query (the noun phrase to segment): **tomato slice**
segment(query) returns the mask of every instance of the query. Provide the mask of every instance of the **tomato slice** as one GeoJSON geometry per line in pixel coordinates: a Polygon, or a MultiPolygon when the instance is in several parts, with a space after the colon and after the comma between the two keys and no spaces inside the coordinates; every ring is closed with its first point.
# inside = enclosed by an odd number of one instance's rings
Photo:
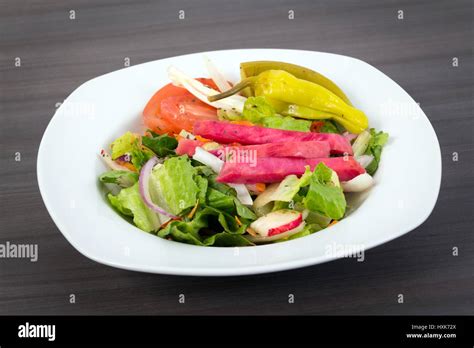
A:
{"type": "Polygon", "coordinates": [[[160,119],[166,123],[173,133],[178,133],[183,129],[189,132],[192,132],[194,123],[198,120],[213,120],[217,119],[216,109],[204,103],[192,96],[182,95],[184,96],[179,96],[169,97],[161,101],[161,106],[160,119]]]}
{"type": "MultiPolygon", "coordinates": [[[[179,133],[183,128],[191,132],[194,122],[198,119],[217,119],[217,114],[216,109],[202,102],[196,98],[184,88],[175,86],[171,83],[166,85],[154,94],[145,107],[143,111],[143,121],[148,128],[159,134],[172,133],[179,133]]],[[[200,82],[212,88],[217,89],[217,87],[211,79],[201,78],[197,78],[200,82]]]]}

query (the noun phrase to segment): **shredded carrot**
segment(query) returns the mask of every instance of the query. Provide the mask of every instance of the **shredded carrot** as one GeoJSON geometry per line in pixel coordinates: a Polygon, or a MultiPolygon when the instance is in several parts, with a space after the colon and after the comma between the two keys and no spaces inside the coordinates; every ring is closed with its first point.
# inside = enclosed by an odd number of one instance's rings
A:
{"type": "Polygon", "coordinates": [[[178,141],[178,142],[184,139],[185,139],[185,138],[178,134],[175,134],[176,141],[177,139],[178,141]]]}
{"type": "Polygon", "coordinates": [[[250,227],[249,226],[246,230],[249,234],[255,237],[256,235],[257,237],[257,234],[255,230],[254,230],[250,227]]]}
{"type": "Polygon", "coordinates": [[[336,224],[337,222],[338,224],[338,220],[333,220],[328,226],[328,227],[336,224]]]}
{"type": "Polygon", "coordinates": [[[255,125],[251,122],[246,120],[241,120],[237,121],[232,121],[229,123],[240,125],[251,126],[255,125]]]}
{"type": "Polygon", "coordinates": [[[188,219],[189,218],[191,219],[194,215],[199,205],[199,200],[197,200],[195,205],[191,211],[188,215],[188,219]]]}
{"type": "Polygon", "coordinates": [[[198,135],[195,135],[196,140],[197,140],[204,143],[211,142],[212,140],[202,137],[198,135]]]}
{"type": "Polygon", "coordinates": [[[138,171],[134,165],[128,162],[123,161],[119,160],[116,160],[117,163],[122,166],[125,167],[130,170],[135,172],[139,172],[138,171]]]}
{"type": "Polygon", "coordinates": [[[256,186],[255,187],[258,192],[261,192],[265,191],[266,187],[266,184],[264,183],[258,183],[254,185],[256,186]]]}
{"type": "Polygon", "coordinates": [[[239,218],[237,217],[239,216],[235,216],[235,219],[238,225],[241,226],[243,225],[239,218]]]}
{"type": "Polygon", "coordinates": [[[174,221],[178,221],[182,219],[180,218],[174,218],[172,219],[171,219],[166,222],[160,226],[160,228],[164,228],[169,224],[174,221]]]}

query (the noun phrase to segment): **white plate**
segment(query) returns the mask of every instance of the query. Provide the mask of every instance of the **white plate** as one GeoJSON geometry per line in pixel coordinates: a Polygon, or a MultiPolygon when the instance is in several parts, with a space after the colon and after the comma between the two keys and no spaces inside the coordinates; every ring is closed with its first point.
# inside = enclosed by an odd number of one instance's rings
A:
{"type": "Polygon", "coordinates": [[[143,131],[141,111],[154,92],[168,82],[165,69],[172,64],[193,76],[207,76],[200,53],[164,59],[127,68],[92,79],[75,90],[59,108],[46,129],[39,150],[37,168],[39,187],[46,206],[53,220],[69,242],[84,255],[98,262],[123,269],[168,274],[218,276],[262,273],[291,269],[325,262],[342,256],[343,251],[360,246],[368,249],[389,241],[414,229],[427,219],[435,205],[439,191],[441,178],[441,160],[439,144],[433,128],[424,113],[410,96],[396,83],[377,69],[360,60],[335,54],[294,50],[266,49],[242,49],[210,52],[206,53],[228,78],[234,81],[239,80],[239,62],[255,60],[278,60],[302,65],[321,72],[339,85],[354,104],[368,115],[371,126],[390,133],[390,141],[384,150],[380,167],[376,175],[376,184],[360,207],[339,223],[313,235],[292,241],[263,246],[233,248],[201,247],[165,240],[141,231],[116,214],[108,205],[97,178],[106,168],[98,157],[99,149],[108,147],[111,141],[128,130],[143,131]]]}

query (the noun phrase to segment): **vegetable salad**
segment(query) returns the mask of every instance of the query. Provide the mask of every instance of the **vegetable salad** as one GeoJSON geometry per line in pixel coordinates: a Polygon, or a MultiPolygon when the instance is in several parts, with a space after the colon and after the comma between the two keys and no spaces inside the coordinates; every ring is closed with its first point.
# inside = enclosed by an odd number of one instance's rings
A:
{"type": "Polygon", "coordinates": [[[374,185],[373,177],[381,161],[382,150],[388,139],[388,134],[369,127],[369,121],[363,111],[356,108],[336,84],[318,72],[289,63],[270,61],[245,62],[240,64],[241,81],[229,81],[206,56],[204,62],[210,78],[193,78],[173,66],[167,70],[171,81],[155,93],[144,108],[143,121],[148,129],[144,134],[127,132],[112,142],[109,149],[102,149],[100,155],[109,169],[98,178],[107,189],[107,198],[113,209],[140,229],[166,239],[201,246],[245,246],[286,241],[315,233],[343,219],[347,210],[346,193],[365,191],[374,185]]]}

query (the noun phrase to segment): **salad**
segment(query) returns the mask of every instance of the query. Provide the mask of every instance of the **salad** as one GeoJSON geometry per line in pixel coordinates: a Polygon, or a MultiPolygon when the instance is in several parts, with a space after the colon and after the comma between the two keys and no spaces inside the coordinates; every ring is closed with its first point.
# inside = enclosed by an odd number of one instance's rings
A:
{"type": "Polygon", "coordinates": [[[306,236],[331,226],[344,218],[348,210],[347,193],[365,191],[374,184],[373,175],[377,170],[388,134],[369,127],[368,117],[353,105],[341,89],[333,82],[321,74],[307,68],[288,63],[273,61],[253,61],[240,63],[241,81],[230,82],[206,56],[205,62],[210,78],[192,78],[172,65],[168,70],[169,82],[152,96],[143,111],[143,121],[148,130],[143,134],[128,132],[113,141],[108,150],[101,150],[100,154],[109,170],[100,175],[99,180],[105,186],[107,198],[114,210],[142,230],[166,239],[201,246],[245,246],[286,241],[306,236]]]}

